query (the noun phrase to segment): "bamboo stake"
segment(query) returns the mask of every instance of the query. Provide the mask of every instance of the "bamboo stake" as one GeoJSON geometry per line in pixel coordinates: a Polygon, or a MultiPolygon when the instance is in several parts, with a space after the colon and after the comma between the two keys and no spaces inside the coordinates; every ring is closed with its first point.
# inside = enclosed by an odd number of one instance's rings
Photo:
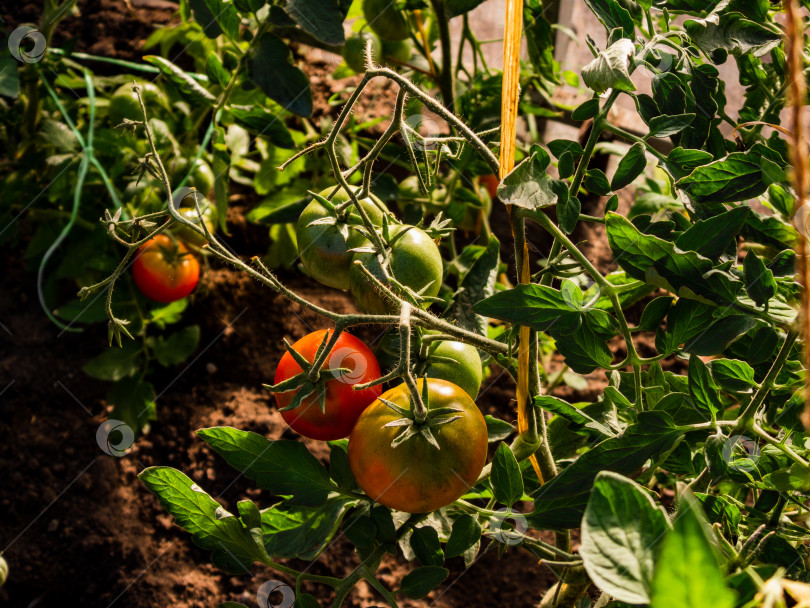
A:
{"type": "MultiPolygon", "coordinates": [[[[799,236],[797,247],[797,258],[799,281],[802,287],[802,305],[799,317],[804,344],[804,368],[810,370],[810,351],[807,347],[807,341],[810,336],[810,295],[808,291],[810,272],[807,261],[807,233],[808,224],[805,211],[801,208],[805,205],[810,178],[810,170],[806,134],[806,122],[804,102],[806,97],[806,84],[804,78],[804,62],[803,58],[804,36],[804,23],[797,0],[785,0],[786,20],[786,58],[790,82],[788,90],[792,128],[791,143],[791,160],[793,167],[793,183],[797,199],[796,216],[803,224],[798,226],[799,236]]],[[[806,428],[810,430],[810,376],[805,383],[805,407],[802,419],[806,428]]]]}
{"type": "MultiPolygon", "coordinates": [[[[516,125],[519,95],[520,51],[522,28],[523,0],[507,0],[506,5],[503,53],[504,58],[501,112],[500,165],[499,178],[503,179],[514,167],[515,159],[516,125]]],[[[527,411],[529,392],[529,350],[530,331],[528,327],[521,326],[519,336],[517,398],[518,431],[522,433],[528,429],[527,411]]],[[[523,238],[523,252],[519,277],[520,283],[528,283],[530,279],[530,271],[528,245],[523,238]]],[[[531,455],[530,462],[542,484],[544,480],[536,455],[531,455]]]]}

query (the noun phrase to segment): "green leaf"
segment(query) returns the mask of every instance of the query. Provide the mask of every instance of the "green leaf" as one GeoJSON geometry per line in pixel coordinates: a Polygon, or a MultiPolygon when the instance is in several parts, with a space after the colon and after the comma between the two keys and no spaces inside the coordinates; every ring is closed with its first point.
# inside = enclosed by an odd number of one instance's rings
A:
{"type": "Polygon", "coordinates": [[[480,539],[481,535],[481,528],[475,518],[468,514],[463,514],[454,521],[450,536],[445,546],[445,556],[449,558],[461,556],[470,548],[474,546],[480,539]]]}
{"type": "Polygon", "coordinates": [[[500,243],[495,236],[491,235],[486,248],[473,262],[463,276],[448,308],[442,316],[447,319],[451,319],[460,326],[471,331],[486,335],[488,326],[487,320],[480,314],[476,314],[473,305],[493,295],[500,261],[500,243]]]}
{"type": "Polygon", "coordinates": [[[282,40],[271,34],[264,34],[248,61],[248,68],[251,79],[265,94],[288,110],[300,116],[310,116],[313,108],[312,95],[306,75],[298,68],[289,63],[289,49],[282,40]]]}
{"type": "Polygon", "coordinates": [[[514,455],[506,443],[501,443],[498,447],[492,461],[491,477],[490,479],[494,497],[501,503],[510,507],[523,496],[524,486],[520,468],[514,455]]]}
{"type": "Polygon", "coordinates": [[[689,393],[696,407],[710,412],[713,416],[723,408],[718,389],[710,373],[707,365],[696,355],[692,355],[689,360],[688,371],[688,383],[689,393]]]}
{"type": "Polygon", "coordinates": [[[635,51],[633,41],[625,37],[615,42],[582,69],[581,73],[584,84],[597,93],[601,93],[611,89],[626,91],[633,91],[637,89],[631,78],[629,72],[630,63],[635,51]]]}
{"type": "Polygon", "coordinates": [[[127,342],[121,348],[111,347],[85,364],[82,368],[85,373],[94,378],[107,381],[117,381],[135,374],[140,370],[143,363],[143,345],[138,342],[127,342]]]}
{"type": "Polygon", "coordinates": [[[149,310],[150,321],[162,329],[168,325],[179,322],[182,318],[182,314],[188,306],[188,299],[184,298],[167,304],[154,307],[149,310]]]}
{"type": "MultiPolygon", "coordinates": [[[[622,601],[633,604],[644,604],[649,602],[658,544],[670,527],[664,509],[655,504],[647,491],[633,481],[615,473],[603,471],[596,478],[582,522],[582,544],[579,551],[586,570],[591,579],[601,590],[622,601]]],[[[689,602],[677,605],[692,606],[689,602]]]]}
{"type": "Polygon", "coordinates": [[[445,4],[447,13],[447,18],[450,18],[462,15],[472,10],[484,2],[484,0],[446,0],[445,4]]]}
{"type": "Polygon", "coordinates": [[[424,566],[415,569],[402,578],[401,585],[397,592],[413,599],[419,599],[425,596],[449,576],[449,570],[441,567],[431,566],[424,566]]]}
{"type": "Polygon", "coordinates": [[[746,253],[743,263],[744,278],[748,295],[759,306],[767,306],[770,299],[775,295],[777,287],[772,271],[766,267],[762,260],[758,257],[754,251],[750,250],[746,253]]]}
{"type": "Polygon", "coordinates": [[[333,537],[343,517],[351,505],[351,499],[340,497],[328,500],[323,504],[316,507],[301,507],[291,506],[288,500],[271,508],[263,510],[261,514],[261,525],[264,544],[269,555],[285,559],[298,558],[312,561],[325,549],[333,537]]]}
{"type": "Polygon", "coordinates": [[[295,147],[295,143],[282,118],[271,112],[261,107],[243,108],[231,106],[227,109],[237,122],[254,134],[266,136],[274,145],[283,148],[291,149],[295,147]]]}
{"type": "Polygon", "coordinates": [[[496,418],[490,415],[485,415],[485,422],[487,427],[488,441],[490,443],[503,440],[510,436],[515,431],[515,427],[511,424],[498,418],[496,418]]]}
{"type": "Polygon", "coordinates": [[[437,530],[429,526],[423,526],[415,529],[410,538],[410,545],[417,559],[425,566],[440,566],[445,562],[437,530]]]}
{"type": "Polygon", "coordinates": [[[137,377],[128,377],[115,382],[107,393],[107,402],[113,406],[109,417],[124,422],[137,434],[152,420],[156,418],[155,390],[152,384],[137,377]]]}
{"type": "Polygon", "coordinates": [[[603,312],[594,310],[585,315],[584,320],[574,332],[562,331],[557,323],[547,330],[555,340],[558,351],[565,357],[565,362],[575,373],[587,374],[598,368],[606,368],[610,366],[613,356],[606,340],[613,336],[604,336],[599,320],[604,318],[596,314],[603,312]]]}
{"type": "Polygon", "coordinates": [[[661,353],[667,353],[674,352],[683,344],[701,333],[711,321],[713,316],[713,307],[694,300],[680,298],[667,314],[667,324],[666,331],[659,330],[656,337],[656,349],[661,353]]]}
{"type": "Polygon", "coordinates": [[[208,38],[213,39],[222,34],[222,29],[215,18],[213,12],[209,9],[206,0],[188,0],[188,4],[192,11],[194,19],[201,27],[203,32],[208,38]]]}
{"type": "Polygon", "coordinates": [[[530,209],[539,209],[557,204],[558,195],[552,187],[553,180],[546,172],[550,160],[547,153],[539,147],[535,147],[532,154],[515,167],[500,183],[497,190],[498,198],[504,203],[530,209]]]}
{"type": "Polygon", "coordinates": [[[0,97],[4,97],[16,99],[19,93],[19,64],[11,57],[0,57],[0,97]]]}
{"type": "Polygon", "coordinates": [[[697,168],[689,175],[677,181],[676,186],[685,192],[697,203],[729,203],[747,200],[759,196],[765,192],[768,186],[763,179],[762,157],[772,157],[775,153],[758,142],[749,151],[732,153],[724,158],[697,168]]]}
{"type": "Polygon", "coordinates": [[[213,553],[212,558],[217,565],[231,573],[247,573],[253,561],[263,561],[267,558],[261,541],[261,531],[248,529],[238,518],[229,513],[195,483],[181,472],[169,467],[150,467],[141,472],[138,476],[147,488],[158,497],[159,502],[175,519],[177,524],[192,535],[197,545],[213,553]]]}
{"type": "Polygon", "coordinates": [[[288,15],[305,31],[318,40],[327,44],[338,46],[344,44],[345,38],[343,27],[344,15],[340,9],[337,2],[333,0],[288,0],[284,8],[288,15]]]}
{"type": "Polygon", "coordinates": [[[745,224],[751,211],[749,206],[740,206],[707,219],[698,221],[691,227],[679,235],[674,244],[681,250],[694,251],[706,257],[716,260],[730,249],[734,249],[736,254],[735,240],[745,224]]]}
{"type": "Polygon", "coordinates": [[[708,366],[715,381],[720,388],[731,392],[744,393],[751,392],[752,388],[756,385],[753,368],[747,362],[734,359],[715,359],[709,362],[708,366]]]}
{"type": "Polygon", "coordinates": [[[534,284],[520,284],[512,289],[501,291],[474,305],[475,312],[485,316],[509,322],[514,325],[524,325],[540,331],[545,331],[553,328],[561,332],[570,333],[579,327],[582,319],[581,310],[570,306],[563,297],[560,291],[547,286],[534,284]]]}
{"type": "Polygon", "coordinates": [[[161,72],[167,76],[181,88],[186,93],[195,100],[204,102],[212,106],[216,101],[216,97],[201,85],[193,78],[181,68],[167,59],[159,56],[148,55],[143,57],[145,61],[159,68],[161,72]]]}
{"type": "Polygon", "coordinates": [[[638,325],[638,328],[643,331],[656,331],[671,308],[674,298],[670,296],[661,296],[648,303],[643,312],[638,325]]]}
{"type": "Polygon", "coordinates": [[[682,113],[684,114],[656,116],[649,121],[649,132],[645,138],[663,138],[671,136],[681,132],[693,122],[696,117],[695,113],[682,113]]]}
{"type": "Polygon", "coordinates": [[[259,487],[277,495],[290,495],[294,497],[287,502],[292,506],[318,506],[324,503],[333,486],[326,470],[304,445],[298,442],[289,440],[270,440],[260,435],[227,427],[213,427],[198,430],[197,435],[205,441],[234,468],[241,472],[245,477],[256,482],[259,487]]]}
{"type": "MultiPolygon", "coordinates": [[[[547,145],[552,154],[559,159],[567,152],[575,159],[579,158],[585,153],[582,147],[577,141],[561,139],[557,139],[549,142],[547,145]]],[[[595,101],[597,102],[596,106],[598,110],[598,99],[588,101],[595,101]]]]}
{"type": "Polygon", "coordinates": [[[666,166],[676,179],[688,175],[698,167],[707,164],[713,160],[712,155],[708,152],[700,150],[688,149],[677,147],[672,150],[667,157],[666,162],[666,166]]]}
{"type": "Polygon", "coordinates": [[[606,28],[608,35],[616,28],[621,28],[623,37],[632,39],[635,34],[635,26],[630,12],[625,8],[616,0],[585,0],[586,4],[602,23],[606,28]]]}
{"type": "Polygon", "coordinates": [[[527,517],[532,527],[556,527],[546,515],[550,511],[558,512],[563,504],[572,511],[560,517],[558,526],[569,527],[578,526],[578,518],[583,512],[588,494],[598,473],[607,470],[627,475],[635,473],[647,460],[670,449],[681,434],[675,427],[672,419],[666,412],[647,411],[638,413],[638,422],[628,426],[622,435],[606,439],[581,455],[576,460],[538,490],[532,493],[535,498],[535,510],[527,517]],[[568,500],[583,495],[585,500],[568,500]],[[572,521],[574,526],[568,526],[572,521]]]}
{"type": "Polygon", "coordinates": [[[591,193],[602,196],[608,196],[611,192],[611,186],[604,172],[600,169],[590,169],[585,172],[585,177],[583,181],[584,189],[591,193]]]}
{"type": "Polygon", "coordinates": [[[600,101],[598,97],[595,97],[584,102],[572,111],[572,120],[577,121],[584,121],[594,117],[598,114],[600,107],[600,101]]]}
{"type": "MultiPolygon", "coordinates": [[[[224,177],[229,176],[231,167],[231,157],[225,139],[225,131],[221,126],[217,126],[214,131],[212,138],[213,162],[212,167],[214,174],[224,177]]],[[[215,197],[217,216],[219,223],[219,228],[227,234],[226,220],[230,187],[230,179],[215,179],[215,197]]]]}
{"type": "Polygon", "coordinates": [[[561,399],[547,395],[535,396],[535,403],[537,406],[554,413],[570,421],[580,427],[592,429],[606,436],[613,436],[616,434],[600,422],[592,417],[583,409],[576,407],[561,399]]]}
{"type": "Polygon", "coordinates": [[[192,325],[174,333],[167,340],[162,336],[158,336],[153,349],[153,353],[157,361],[162,365],[166,367],[179,364],[186,360],[196,349],[199,343],[200,335],[200,327],[196,325],[192,325]]]}
{"type": "Polygon", "coordinates": [[[777,46],[782,39],[781,34],[753,21],[744,18],[742,14],[735,12],[720,12],[716,10],[704,19],[695,20],[691,19],[685,21],[684,26],[693,42],[716,63],[723,63],[728,53],[738,57],[748,53],[758,56],[764,55],[777,46]]]}
{"type": "Polygon", "coordinates": [[[619,190],[632,183],[638,176],[642,174],[647,164],[646,152],[644,144],[637,142],[631,146],[627,153],[621,159],[619,163],[610,185],[610,189],[614,191],[619,190]]]}
{"type": "Polygon", "coordinates": [[[203,0],[209,11],[221,28],[224,33],[226,33],[231,40],[235,41],[239,41],[239,28],[241,19],[235,6],[231,0],[203,0]]]}
{"type": "Polygon", "coordinates": [[[711,260],[691,251],[681,251],[671,242],[642,232],[627,219],[615,213],[609,213],[605,215],[608,240],[617,262],[626,273],[634,278],[659,286],[680,296],[705,300],[727,305],[735,301],[743,283],[735,276],[721,269],[715,269],[711,260]]]}
{"type": "Polygon", "coordinates": [[[570,152],[566,151],[560,156],[558,164],[558,170],[560,179],[566,179],[570,177],[574,174],[575,167],[574,166],[574,157],[570,152]]]}
{"type": "Polygon", "coordinates": [[[330,444],[330,464],[329,469],[330,475],[335,481],[341,489],[351,491],[357,487],[356,481],[351,471],[346,447],[335,443],[330,444]]]}
{"type": "MultiPolygon", "coordinates": [[[[571,234],[575,228],[578,222],[581,210],[581,204],[578,198],[569,195],[566,187],[563,184],[559,191],[565,194],[560,194],[557,205],[557,216],[559,227],[567,234],[571,234]]],[[[562,184],[562,182],[556,182],[556,184],[562,184]]]]}
{"type": "Polygon", "coordinates": [[[713,549],[711,538],[700,506],[696,499],[689,494],[682,494],[673,529],[664,537],[652,584],[651,608],[669,608],[673,606],[688,606],[692,608],[732,608],[735,604],[734,594],[727,588],[713,549]]]}

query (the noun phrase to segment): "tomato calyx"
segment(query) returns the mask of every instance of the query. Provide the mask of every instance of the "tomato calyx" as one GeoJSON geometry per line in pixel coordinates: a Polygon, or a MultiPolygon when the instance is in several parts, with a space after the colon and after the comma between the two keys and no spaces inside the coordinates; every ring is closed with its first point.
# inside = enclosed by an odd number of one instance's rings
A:
{"type": "MultiPolygon", "coordinates": [[[[427,409],[427,415],[424,421],[417,421],[415,413],[417,409],[413,394],[410,399],[411,409],[406,409],[389,400],[380,397],[379,400],[401,417],[386,424],[382,428],[403,427],[391,443],[391,447],[395,448],[420,434],[435,449],[440,450],[439,444],[430,429],[451,423],[461,418],[462,409],[455,407],[447,407],[431,409],[427,409]]],[[[425,408],[428,408],[428,382],[424,380],[421,398],[425,408]]]]}
{"type": "Polygon", "coordinates": [[[302,372],[274,385],[268,384],[263,384],[264,388],[273,393],[281,393],[297,390],[289,405],[278,410],[282,412],[296,409],[302,404],[303,400],[314,392],[317,392],[318,402],[323,414],[326,409],[326,383],[332,380],[338,379],[345,374],[353,372],[348,368],[328,368],[325,374],[323,365],[327,358],[323,354],[325,349],[330,340],[331,333],[327,331],[316,352],[313,362],[310,362],[294,348],[286,338],[283,340],[288,351],[295,361],[301,368],[302,372]]]}

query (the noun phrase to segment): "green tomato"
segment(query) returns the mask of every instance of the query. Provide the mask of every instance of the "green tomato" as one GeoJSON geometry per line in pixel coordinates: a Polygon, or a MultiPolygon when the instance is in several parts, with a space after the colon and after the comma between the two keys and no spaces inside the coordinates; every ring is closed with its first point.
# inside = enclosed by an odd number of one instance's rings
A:
{"type": "MultiPolygon", "coordinates": [[[[391,227],[392,244],[388,249],[389,268],[392,275],[399,283],[423,295],[432,297],[437,295],[441,286],[443,274],[442,258],[436,244],[424,231],[409,225],[400,225],[391,227]]],[[[378,290],[357,264],[353,263],[349,275],[351,292],[360,309],[368,313],[383,314],[394,312],[395,308],[378,290]]],[[[353,262],[360,262],[382,283],[387,282],[376,253],[360,252],[355,254],[353,262]]]]}
{"type": "MultiPolygon", "coordinates": [[[[324,285],[341,289],[348,289],[350,285],[350,271],[353,255],[352,249],[369,245],[367,238],[356,230],[356,226],[362,225],[362,220],[354,209],[344,222],[311,224],[313,222],[334,216],[333,212],[317,200],[313,200],[303,211],[297,222],[296,232],[300,258],[308,274],[324,285]]],[[[376,196],[371,196],[359,202],[374,224],[378,225],[382,222],[385,206],[376,196]]],[[[330,201],[336,206],[349,200],[349,194],[341,188],[330,201]]],[[[318,194],[327,198],[333,189],[329,187],[318,194]]]]}
{"type": "MultiPolygon", "coordinates": [[[[204,159],[199,159],[196,164],[188,180],[185,184],[186,187],[194,187],[205,197],[209,196],[215,185],[215,177],[210,165],[204,159]]],[[[172,188],[177,188],[188,172],[188,168],[191,161],[184,157],[177,157],[170,164],[169,171],[172,188]]]]}
{"type": "MultiPolygon", "coordinates": [[[[474,400],[477,396],[483,379],[481,360],[476,347],[457,341],[442,341],[431,344],[427,360],[424,367],[424,374],[428,377],[446,380],[455,384],[465,390],[474,400]]],[[[382,369],[386,371],[394,368],[398,363],[401,350],[401,341],[398,328],[393,328],[385,333],[376,347],[375,352],[378,361],[382,369]]],[[[437,333],[429,330],[426,334],[437,333]]]]}
{"type": "Polygon", "coordinates": [[[408,24],[404,14],[400,10],[396,9],[392,0],[363,0],[362,6],[364,15],[369,26],[382,40],[397,41],[408,39],[410,31],[408,24]]]}
{"type": "Polygon", "coordinates": [[[392,59],[400,63],[406,63],[411,60],[412,52],[411,42],[408,40],[395,41],[383,40],[382,45],[383,57],[387,59],[392,59]]]}
{"type": "Polygon", "coordinates": [[[366,71],[365,52],[367,43],[371,40],[372,58],[375,63],[379,63],[382,56],[382,45],[379,38],[373,33],[369,32],[361,32],[346,39],[342,52],[343,57],[349,67],[357,73],[362,73],[366,71]]]}
{"type": "MultiPolygon", "coordinates": [[[[143,114],[136,94],[132,89],[132,83],[127,83],[115,90],[110,98],[108,113],[110,125],[114,127],[124,122],[124,118],[136,121],[143,121],[143,114]]],[[[147,111],[156,104],[166,107],[165,94],[154,84],[145,80],[137,83],[141,88],[141,92],[147,111]]]]}
{"type": "MultiPolygon", "coordinates": [[[[208,242],[206,238],[191,228],[178,223],[174,230],[176,235],[191,248],[198,248],[204,246],[208,242]]],[[[208,199],[202,198],[199,202],[202,220],[210,233],[215,232],[217,214],[215,208],[208,199]]],[[[180,205],[178,210],[182,216],[194,223],[196,225],[200,225],[200,216],[197,212],[194,201],[190,195],[187,195],[180,205]]]]}

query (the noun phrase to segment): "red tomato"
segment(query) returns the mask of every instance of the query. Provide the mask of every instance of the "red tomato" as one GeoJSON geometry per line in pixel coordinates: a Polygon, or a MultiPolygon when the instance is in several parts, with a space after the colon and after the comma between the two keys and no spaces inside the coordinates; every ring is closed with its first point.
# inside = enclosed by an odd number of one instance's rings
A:
{"type": "MultiPolygon", "coordinates": [[[[381,375],[379,364],[371,350],[359,339],[343,331],[328,356],[321,372],[321,378],[325,380],[325,411],[321,410],[317,390],[303,399],[297,408],[281,412],[284,419],[291,428],[303,436],[324,441],[348,437],[358,418],[368,405],[377,399],[382,391],[380,385],[362,390],[353,390],[353,386],[378,379],[381,375]],[[342,375],[335,371],[341,368],[352,370],[342,375]]],[[[319,330],[309,334],[295,343],[292,347],[312,364],[318,348],[325,338],[327,330],[319,330]]],[[[276,384],[301,373],[302,369],[289,352],[285,352],[276,371],[274,382],[276,384]]],[[[274,395],[280,410],[290,404],[298,389],[274,395]]]]}
{"type": "Polygon", "coordinates": [[[160,234],[143,244],[139,249],[132,267],[133,277],[136,285],[143,294],[157,302],[168,303],[184,298],[194,290],[199,280],[200,268],[199,263],[182,242],[174,241],[167,235],[160,234]]]}

